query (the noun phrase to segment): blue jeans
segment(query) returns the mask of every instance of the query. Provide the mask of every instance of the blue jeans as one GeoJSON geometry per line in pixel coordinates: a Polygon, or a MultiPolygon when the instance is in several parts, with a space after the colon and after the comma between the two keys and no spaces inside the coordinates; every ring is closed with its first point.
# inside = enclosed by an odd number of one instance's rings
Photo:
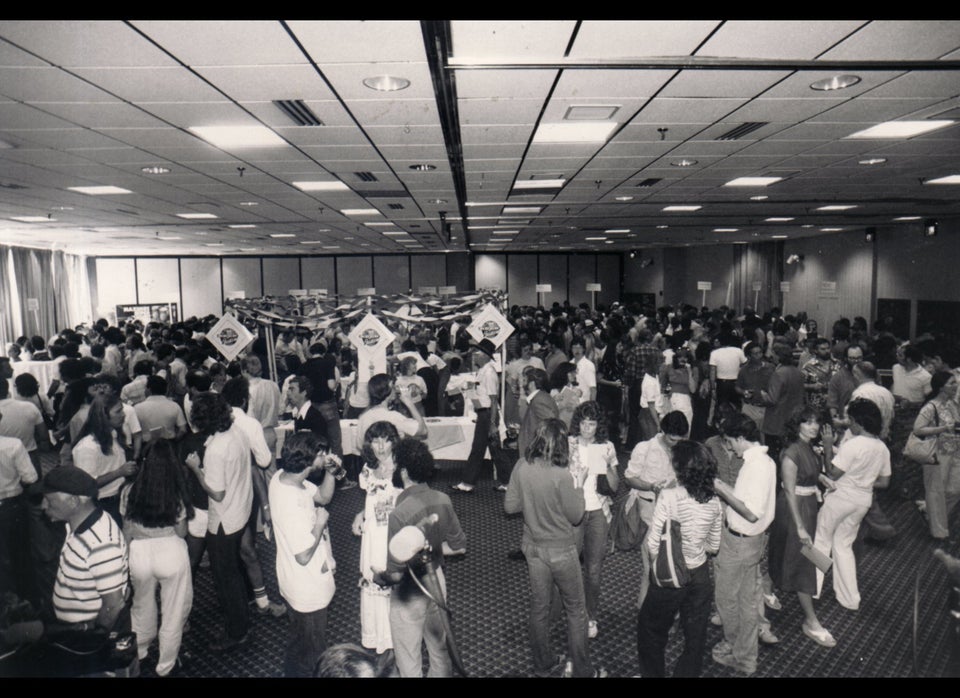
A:
{"type": "Polygon", "coordinates": [[[331,400],[326,402],[318,403],[314,403],[326,421],[327,437],[330,452],[342,458],[343,454],[342,449],[342,439],[339,410],[336,401],[331,400]]]}
{"type": "Polygon", "coordinates": [[[646,677],[661,678],[665,676],[665,651],[669,631],[673,624],[675,615],[679,611],[684,637],[684,649],[676,664],[673,676],[678,677],[698,677],[701,673],[708,621],[713,593],[713,584],[710,578],[708,565],[705,563],[691,570],[691,583],[680,589],[663,588],[652,584],[638,615],[637,630],[638,652],[641,676],[646,677]]]}
{"type": "MultiPolygon", "coordinates": [[[[412,593],[406,598],[402,599],[395,589],[390,601],[390,626],[397,669],[402,678],[417,678],[422,676],[422,642],[426,643],[429,660],[428,677],[452,677],[452,663],[447,649],[446,638],[441,617],[443,612],[436,603],[421,593],[412,593]]],[[[437,571],[441,587],[445,590],[442,569],[437,571]]]]}
{"type": "Polygon", "coordinates": [[[609,526],[602,509],[586,511],[582,521],[575,529],[578,550],[582,550],[586,609],[588,620],[597,620],[601,585],[602,566],[606,555],[609,526]]]}
{"type": "Polygon", "coordinates": [[[288,633],[288,639],[284,661],[284,677],[313,678],[317,663],[326,646],[327,608],[323,608],[313,612],[301,613],[289,606],[290,627],[288,633]]]}
{"type": "Polygon", "coordinates": [[[758,600],[760,589],[758,569],[765,539],[763,535],[740,537],[733,534],[724,526],[721,537],[720,549],[714,565],[717,609],[722,620],[724,636],[737,663],[747,672],[755,671],[757,662],[759,625],[758,600]]]}
{"type": "Polygon", "coordinates": [[[521,546],[527,562],[531,589],[531,605],[529,625],[533,655],[535,674],[545,676],[556,661],[556,655],[550,648],[549,640],[551,596],[554,586],[558,589],[567,620],[568,659],[573,663],[573,677],[590,677],[594,673],[587,647],[587,620],[583,582],[578,555],[575,545],[564,547],[543,547],[525,541],[521,546]]]}

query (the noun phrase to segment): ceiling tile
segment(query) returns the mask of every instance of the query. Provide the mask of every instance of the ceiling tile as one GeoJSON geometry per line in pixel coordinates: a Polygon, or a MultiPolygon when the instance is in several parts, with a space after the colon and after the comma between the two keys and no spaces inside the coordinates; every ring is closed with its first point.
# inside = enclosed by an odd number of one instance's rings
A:
{"type": "Polygon", "coordinates": [[[577,22],[541,20],[471,21],[456,20],[451,22],[452,50],[454,59],[557,59],[562,58],[577,22]]]}
{"type": "Polygon", "coordinates": [[[570,54],[570,59],[625,59],[647,57],[678,56],[689,56],[701,44],[720,23],[715,20],[698,20],[679,22],[672,20],[627,21],[617,20],[584,20],[581,26],[570,54]]]}
{"type": "MultiPolygon", "coordinates": [[[[174,66],[175,61],[125,23],[120,21],[46,20],[42,21],[5,21],[0,24],[0,36],[14,44],[35,53],[54,65],[69,68],[81,67],[140,66],[174,66]],[[90,36],[96,36],[96,40],[90,40],[90,36]]],[[[1,56],[0,64],[4,64],[1,56]]]]}
{"type": "Polygon", "coordinates": [[[666,86],[659,96],[666,97],[736,97],[751,98],[759,95],[776,83],[789,75],[787,71],[751,70],[724,71],[720,70],[684,70],[666,86]]]}
{"type": "Polygon", "coordinates": [[[276,65],[306,63],[306,59],[280,23],[275,21],[236,20],[232,21],[212,20],[188,20],[182,21],[156,20],[152,21],[133,21],[133,25],[174,56],[178,61],[191,66],[233,66],[276,65]]]}
{"type": "Polygon", "coordinates": [[[863,25],[861,21],[757,20],[728,20],[697,51],[697,56],[728,57],[740,57],[764,59],[812,59],[816,58],[863,25]]]}
{"type": "Polygon", "coordinates": [[[276,99],[330,100],[335,98],[327,85],[311,65],[294,65],[272,66],[260,65],[254,66],[198,67],[196,71],[216,88],[235,101],[268,101],[276,99]]]}
{"type": "MultiPolygon", "coordinates": [[[[115,68],[77,68],[75,73],[122,99],[133,102],[214,102],[223,100],[224,96],[195,75],[180,67],[141,68],[137,67],[119,67],[115,68]]],[[[111,101],[114,97],[96,100],[90,99],[81,101],[111,101]]],[[[62,98],[55,101],[72,101],[62,98]]]]}
{"type": "Polygon", "coordinates": [[[407,20],[375,21],[338,20],[302,21],[287,21],[288,26],[316,63],[323,64],[344,62],[348,63],[367,62],[422,62],[426,60],[420,22],[407,20]]]}

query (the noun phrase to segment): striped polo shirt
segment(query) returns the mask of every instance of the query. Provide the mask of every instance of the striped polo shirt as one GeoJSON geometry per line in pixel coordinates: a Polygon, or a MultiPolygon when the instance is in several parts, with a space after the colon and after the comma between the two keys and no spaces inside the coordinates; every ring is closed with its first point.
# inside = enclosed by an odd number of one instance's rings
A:
{"type": "Polygon", "coordinates": [[[119,590],[126,591],[129,577],[127,544],[120,529],[112,517],[98,507],[73,531],[69,530],[61,552],[54,592],[55,613],[59,620],[69,623],[89,622],[96,620],[102,605],[101,596],[119,590]]]}

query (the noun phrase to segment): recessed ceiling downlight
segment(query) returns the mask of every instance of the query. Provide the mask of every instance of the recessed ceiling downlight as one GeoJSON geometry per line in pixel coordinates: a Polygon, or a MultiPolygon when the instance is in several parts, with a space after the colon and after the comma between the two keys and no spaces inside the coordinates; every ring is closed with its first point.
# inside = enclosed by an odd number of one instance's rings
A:
{"type": "Polygon", "coordinates": [[[383,92],[389,92],[403,90],[410,86],[411,82],[407,79],[402,77],[385,75],[380,75],[366,78],[362,81],[363,85],[370,89],[383,92]]]}
{"type": "Polygon", "coordinates": [[[817,81],[810,85],[811,89],[819,91],[830,91],[842,89],[855,85],[861,81],[861,77],[850,74],[844,74],[835,76],[817,81]]]}

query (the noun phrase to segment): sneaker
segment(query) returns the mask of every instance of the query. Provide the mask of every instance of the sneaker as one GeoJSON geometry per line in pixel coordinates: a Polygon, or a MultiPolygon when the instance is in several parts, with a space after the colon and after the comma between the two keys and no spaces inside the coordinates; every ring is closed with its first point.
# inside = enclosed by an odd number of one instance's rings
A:
{"type": "Polygon", "coordinates": [[[543,672],[535,672],[538,677],[545,678],[552,676],[562,668],[566,666],[566,660],[565,655],[561,655],[557,655],[556,660],[552,666],[543,672]]]}
{"type": "Polygon", "coordinates": [[[726,666],[749,676],[755,673],[756,669],[754,668],[748,668],[739,663],[733,656],[732,653],[722,653],[712,652],[712,657],[713,661],[724,666],[726,666]]]}
{"type": "Polygon", "coordinates": [[[722,626],[722,621],[720,617],[719,613],[713,613],[710,618],[710,623],[715,626],[720,627],[722,626]]]}
{"type": "Polygon", "coordinates": [[[763,594],[764,603],[767,608],[778,611],[782,609],[782,604],[774,592],[769,594],[763,594]]]}
{"type": "Polygon", "coordinates": [[[608,678],[608,671],[601,666],[596,669],[593,674],[592,678],[608,678]]]}
{"type": "Polygon", "coordinates": [[[497,483],[494,487],[494,491],[501,492],[505,492],[508,490],[508,486],[501,483],[497,483]]]}
{"type": "Polygon", "coordinates": [[[778,644],[780,640],[772,631],[769,627],[762,627],[759,632],[759,642],[766,645],[773,645],[778,644]]]}
{"type": "Polygon", "coordinates": [[[563,671],[561,675],[562,678],[573,678],[573,666],[572,661],[567,661],[564,667],[563,671]]]}
{"type": "Polygon", "coordinates": [[[598,624],[596,620],[588,620],[588,638],[592,639],[598,637],[598,624]]]}
{"type": "Polygon", "coordinates": [[[473,493],[474,487],[465,483],[461,482],[452,486],[451,489],[453,492],[462,493],[473,493]]]}
{"type": "Polygon", "coordinates": [[[255,603],[256,610],[258,614],[265,616],[269,614],[274,617],[281,617],[285,615],[287,611],[286,606],[282,603],[280,603],[269,601],[267,606],[262,607],[255,603]]]}

